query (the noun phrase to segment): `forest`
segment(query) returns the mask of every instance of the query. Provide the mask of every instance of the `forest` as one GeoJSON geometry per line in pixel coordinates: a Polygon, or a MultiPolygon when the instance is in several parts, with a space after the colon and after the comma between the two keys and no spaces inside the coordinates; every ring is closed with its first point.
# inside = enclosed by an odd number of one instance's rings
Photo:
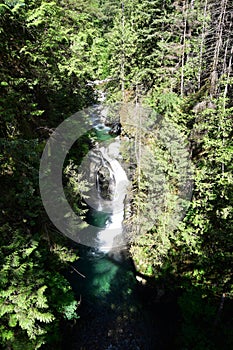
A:
{"type": "MultiPolygon", "coordinates": [[[[137,213],[149,213],[154,225],[148,230],[146,223],[141,223],[139,234],[130,236],[129,251],[138,273],[146,279],[150,295],[155,295],[154,302],[166,304],[172,300],[178,310],[174,334],[169,344],[160,349],[195,350],[227,350],[233,347],[232,319],[233,307],[232,263],[233,241],[233,87],[232,61],[233,57],[233,5],[231,0],[149,0],[56,0],[2,0],[0,4],[0,178],[1,182],[0,191],[0,340],[1,348],[6,350],[63,349],[65,329],[75,327],[77,333],[81,317],[79,313],[80,300],[75,294],[65,272],[79,256],[67,237],[59,234],[46,213],[41,199],[39,185],[39,171],[40,159],[47,140],[58,125],[74,113],[97,103],[100,89],[106,96],[106,103],[121,102],[148,106],[171,123],[187,141],[187,150],[193,173],[192,196],[186,214],[174,230],[170,226],[169,214],[173,207],[175,195],[169,196],[159,216],[152,209],[147,199],[148,181],[156,181],[145,169],[136,168],[129,226],[131,231],[138,229],[137,213]]],[[[169,161],[167,151],[159,152],[156,137],[141,136],[140,142],[150,146],[175,190],[172,180],[177,174],[169,161]]],[[[86,154],[85,142],[74,158],[78,162],[86,154]]],[[[66,185],[71,198],[77,184],[75,179],[66,185]]],[[[177,149],[177,159],[182,157],[177,149]]]]}

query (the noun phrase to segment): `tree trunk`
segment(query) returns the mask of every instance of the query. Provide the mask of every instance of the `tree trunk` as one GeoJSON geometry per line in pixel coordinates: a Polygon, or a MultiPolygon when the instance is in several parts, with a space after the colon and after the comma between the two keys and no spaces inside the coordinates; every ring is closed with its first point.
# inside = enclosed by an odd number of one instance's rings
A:
{"type": "Polygon", "coordinates": [[[218,72],[218,68],[220,52],[223,42],[223,33],[225,18],[226,12],[227,0],[222,0],[221,3],[221,11],[219,17],[218,24],[216,32],[216,41],[213,59],[213,63],[212,67],[210,83],[210,97],[215,97],[217,92],[217,88],[218,76],[217,77],[218,72]]]}
{"type": "Polygon", "coordinates": [[[204,45],[206,34],[206,22],[207,12],[208,0],[205,0],[205,2],[203,16],[204,17],[203,22],[201,38],[200,48],[199,61],[198,79],[198,89],[202,88],[201,87],[201,77],[202,71],[203,53],[204,45]]]}

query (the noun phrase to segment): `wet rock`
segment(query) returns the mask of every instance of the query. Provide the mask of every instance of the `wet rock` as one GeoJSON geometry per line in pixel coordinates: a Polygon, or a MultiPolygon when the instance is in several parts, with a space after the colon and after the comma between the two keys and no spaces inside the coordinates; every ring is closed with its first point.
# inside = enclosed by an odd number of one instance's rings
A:
{"type": "Polygon", "coordinates": [[[114,177],[108,167],[104,166],[101,166],[98,171],[96,180],[97,182],[97,189],[98,187],[102,198],[111,200],[114,195],[115,187],[115,181],[114,177]]]}
{"type": "Polygon", "coordinates": [[[119,136],[121,133],[122,126],[120,122],[117,122],[113,123],[110,131],[109,132],[110,135],[115,136],[119,136]]]}

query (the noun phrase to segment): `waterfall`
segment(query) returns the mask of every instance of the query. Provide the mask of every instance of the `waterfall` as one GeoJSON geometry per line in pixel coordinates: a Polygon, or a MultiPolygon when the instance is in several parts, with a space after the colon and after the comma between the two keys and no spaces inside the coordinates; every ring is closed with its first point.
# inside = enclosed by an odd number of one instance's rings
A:
{"type": "Polygon", "coordinates": [[[112,212],[109,217],[106,227],[98,232],[99,250],[106,253],[110,251],[113,247],[125,245],[123,234],[124,207],[124,199],[126,195],[128,180],[127,176],[124,170],[118,161],[114,159],[108,161],[115,179],[115,186],[114,197],[112,201],[112,212]]]}
{"type": "MultiPolygon", "coordinates": [[[[90,185],[91,189],[87,194],[88,198],[85,200],[89,208],[89,222],[87,223],[97,227],[91,232],[95,237],[91,244],[99,252],[107,253],[114,249],[125,245],[123,234],[124,206],[124,201],[127,191],[127,187],[129,183],[126,173],[120,163],[121,156],[120,153],[120,138],[113,138],[109,136],[108,142],[98,142],[95,147],[91,150],[83,161],[80,169],[85,173],[85,177],[90,185]]],[[[110,128],[106,126],[95,118],[94,123],[94,127],[98,133],[103,133],[97,136],[100,141],[103,134],[107,135],[110,128]]]]}

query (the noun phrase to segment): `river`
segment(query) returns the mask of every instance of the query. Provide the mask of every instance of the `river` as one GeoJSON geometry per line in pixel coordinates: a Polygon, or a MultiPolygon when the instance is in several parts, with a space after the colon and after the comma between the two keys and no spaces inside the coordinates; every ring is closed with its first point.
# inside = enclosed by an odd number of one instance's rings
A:
{"type": "Polygon", "coordinates": [[[75,244],[77,250],[80,257],[74,264],[66,276],[70,282],[80,304],[78,311],[80,317],[74,327],[66,332],[63,342],[63,348],[71,350],[143,350],[166,349],[164,340],[172,327],[172,313],[170,308],[164,307],[154,302],[156,292],[152,289],[138,283],[133,262],[129,255],[124,235],[123,221],[124,217],[124,197],[126,192],[127,176],[119,160],[121,156],[117,145],[120,139],[109,137],[109,128],[98,119],[93,121],[93,126],[96,131],[99,142],[89,155],[88,162],[96,162],[94,169],[99,169],[104,165],[108,170],[108,184],[114,183],[113,196],[107,202],[107,206],[102,206],[110,190],[108,186],[108,193],[103,193],[106,183],[99,184],[97,175],[97,197],[91,204],[89,201],[89,209],[85,220],[96,228],[91,247],[75,244]],[[123,195],[115,201],[114,197],[118,189],[123,195]],[[115,151],[115,157],[111,158],[109,154],[110,149],[115,151]],[[162,335],[166,329],[166,336],[162,335]],[[102,144],[104,140],[109,142],[102,144]],[[122,191],[122,186],[122,180],[124,185],[122,191]]]}

